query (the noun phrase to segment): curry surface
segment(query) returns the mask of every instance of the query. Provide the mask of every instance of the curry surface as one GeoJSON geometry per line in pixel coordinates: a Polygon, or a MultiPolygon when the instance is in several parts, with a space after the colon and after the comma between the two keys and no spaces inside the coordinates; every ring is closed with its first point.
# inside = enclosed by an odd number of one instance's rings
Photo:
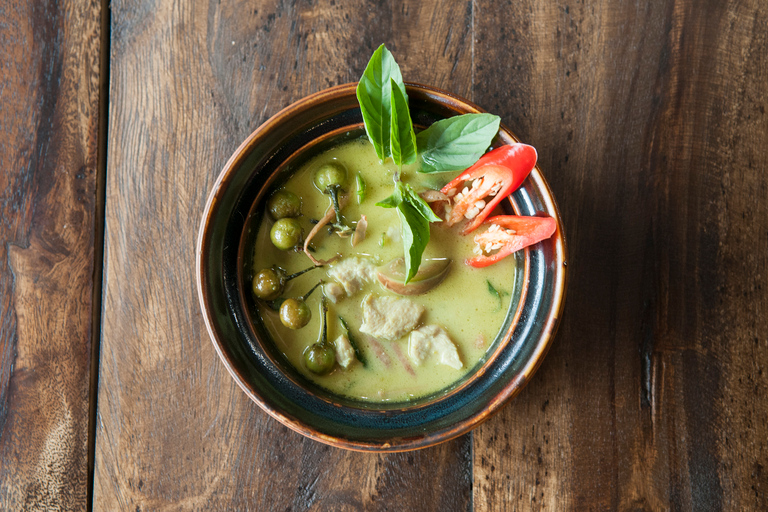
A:
{"type": "MultiPolygon", "coordinates": [[[[362,321],[361,301],[369,293],[384,295],[391,294],[378,283],[370,283],[361,291],[330,306],[328,333],[330,342],[343,333],[338,317],[344,318],[366,361],[365,366],[356,360],[346,371],[337,365],[330,374],[320,377],[307,370],[303,361],[303,351],[321,337],[320,289],[307,299],[313,313],[310,323],[300,330],[291,330],[281,324],[278,314],[261,302],[258,307],[259,315],[279,350],[298,371],[317,384],[333,393],[367,401],[404,401],[445,390],[473,369],[484,356],[496,337],[509,309],[515,274],[514,259],[510,257],[491,267],[476,269],[465,265],[464,259],[472,256],[472,235],[462,236],[458,225],[448,228],[442,223],[432,223],[431,238],[423,258],[448,258],[452,260],[450,273],[442,283],[426,294],[407,297],[427,308],[420,325],[437,324],[445,328],[458,349],[463,366],[460,370],[438,364],[435,356],[418,367],[408,356],[408,336],[396,341],[376,340],[358,331],[362,321]]],[[[322,229],[311,244],[317,248],[315,258],[326,259],[336,254],[369,258],[379,266],[404,255],[397,212],[374,205],[392,193],[396,166],[389,160],[384,164],[380,163],[370,143],[363,138],[339,145],[317,156],[295,171],[282,187],[295,193],[302,199],[302,215],[299,219],[306,235],[313,228],[310,219],[320,219],[330,206],[330,199],[313,186],[313,172],[327,162],[341,163],[347,168],[349,181],[347,192],[349,199],[342,211],[348,224],[354,225],[363,213],[368,221],[367,237],[353,248],[348,237],[343,239],[322,229]],[[366,197],[360,205],[357,200],[354,176],[359,173],[366,183],[366,197]]],[[[277,250],[270,241],[269,233],[272,221],[266,214],[257,236],[253,257],[255,271],[277,264],[289,274],[312,265],[304,253],[277,250]]],[[[400,177],[418,192],[426,188],[438,188],[458,173],[419,174],[414,167],[405,167],[400,177]]],[[[325,268],[319,268],[288,282],[283,297],[300,297],[321,279],[328,281],[325,268]]]]}

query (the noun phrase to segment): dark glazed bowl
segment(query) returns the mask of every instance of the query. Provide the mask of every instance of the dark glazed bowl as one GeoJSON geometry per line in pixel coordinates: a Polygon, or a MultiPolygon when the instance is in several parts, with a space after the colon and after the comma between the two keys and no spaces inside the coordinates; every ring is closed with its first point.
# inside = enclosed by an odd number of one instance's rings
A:
{"type": "MultiPolygon", "coordinates": [[[[233,154],[218,177],[206,204],[197,241],[196,270],[199,300],[209,334],[224,365],[245,393],[269,414],[293,430],[316,440],[342,448],[365,451],[401,451],[426,447],[459,436],[487,419],[522,389],[543,360],[557,328],[562,310],[566,284],[566,248],[557,206],[538,166],[507,204],[508,211],[523,215],[545,214],[557,218],[558,228],[553,237],[516,254],[517,266],[512,303],[504,325],[487,354],[465,378],[444,391],[409,403],[365,403],[332,395],[302,377],[278,353],[252,310],[254,304],[247,290],[250,263],[249,252],[264,199],[288,170],[325,148],[333,141],[361,133],[362,119],[355,93],[356,84],[345,84],[311,95],[282,110],[252,133],[233,154]]],[[[420,85],[406,85],[414,124],[424,127],[441,118],[483,111],[470,103],[444,91],[420,85]]],[[[516,142],[517,138],[503,125],[492,146],[516,142]]]]}

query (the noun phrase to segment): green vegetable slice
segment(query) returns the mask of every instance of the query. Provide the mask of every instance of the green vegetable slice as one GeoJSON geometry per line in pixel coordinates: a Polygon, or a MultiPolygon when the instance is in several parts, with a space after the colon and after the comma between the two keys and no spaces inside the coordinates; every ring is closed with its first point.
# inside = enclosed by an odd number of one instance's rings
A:
{"type": "Polygon", "coordinates": [[[359,347],[358,343],[356,341],[353,337],[346,321],[339,315],[339,320],[343,327],[346,332],[347,338],[355,353],[356,358],[359,360],[363,367],[367,367],[367,361],[359,347]]]}
{"type": "Polygon", "coordinates": [[[355,176],[358,204],[360,204],[365,200],[366,196],[367,185],[361,174],[357,173],[355,176]]]}

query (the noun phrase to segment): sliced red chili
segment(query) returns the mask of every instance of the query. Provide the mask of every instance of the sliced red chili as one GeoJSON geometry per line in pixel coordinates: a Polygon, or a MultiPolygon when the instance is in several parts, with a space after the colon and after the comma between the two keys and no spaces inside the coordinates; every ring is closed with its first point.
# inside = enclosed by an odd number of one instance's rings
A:
{"type": "Polygon", "coordinates": [[[517,143],[499,147],[482,156],[475,164],[463,172],[443,188],[441,192],[453,198],[453,206],[446,222],[449,227],[466,218],[470,220],[461,233],[466,234],[477,228],[501,200],[519,188],[536,164],[537,152],[532,146],[517,143]],[[465,187],[465,182],[471,182],[470,187],[465,187]],[[485,200],[490,196],[491,200],[485,200]]]}
{"type": "Polygon", "coordinates": [[[495,263],[519,250],[548,238],[555,232],[557,224],[555,219],[551,217],[539,217],[504,215],[490,218],[484,223],[490,225],[489,229],[482,233],[475,235],[474,240],[478,255],[465,261],[469,265],[479,268],[488,266],[495,263]]]}

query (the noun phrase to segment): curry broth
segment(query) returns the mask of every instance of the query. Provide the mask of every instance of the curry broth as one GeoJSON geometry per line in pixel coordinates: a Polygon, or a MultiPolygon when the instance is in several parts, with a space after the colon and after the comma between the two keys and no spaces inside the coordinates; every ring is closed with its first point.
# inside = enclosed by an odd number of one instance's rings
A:
{"type": "MultiPolygon", "coordinates": [[[[425,294],[407,297],[427,308],[420,325],[437,324],[446,330],[457,347],[463,366],[460,370],[436,363],[435,357],[418,366],[408,357],[408,335],[396,341],[376,340],[358,331],[362,321],[361,303],[366,294],[395,295],[376,283],[367,284],[363,290],[334,304],[329,301],[328,337],[331,342],[344,332],[336,317],[343,316],[367,363],[365,367],[357,360],[346,371],[337,365],[329,375],[319,376],[306,370],[302,353],[321,337],[320,289],[307,299],[313,315],[309,325],[294,331],[282,325],[277,313],[263,303],[257,305],[259,315],[279,350],[298,371],[312,381],[335,394],[368,401],[402,401],[431,394],[448,387],[474,368],[492,344],[505,320],[514,283],[515,259],[511,257],[484,269],[471,268],[464,263],[465,258],[472,256],[473,235],[461,236],[459,226],[448,228],[441,223],[432,223],[431,238],[423,258],[451,258],[451,272],[440,285],[425,294]],[[501,294],[497,296],[490,291],[489,282],[501,294]]],[[[342,211],[348,224],[353,225],[364,213],[368,221],[367,237],[353,248],[349,238],[341,238],[322,229],[312,242],[318,259],[328,259],[337,253],[370,258],[379,266],[403,255],[403,246],[399,238],[400,224],[396,210],[374,206],[393,192],[393,178],[397,168],[391,161],[381,164],[367,139],[362,138],[335,146],[298,168],[283,187],[302,198],[302,215],[299,219],[306,235],[313,228],[310,219],[321,219],[330,205],[329,197],[316,189],[313,183],[313,173],[322,164],[335,161],[344,165],[348,171],[350,199],[342,211]],[[361,205],[357,203],[355,177],[359,173],[366,183],[366,196],[361,205]]],[[[276,249],[268,238],[272,222],[266,214],[257,234],[253,257],[254,271],[277,264],[289,274],[310,266],[311,262],[304,254],[276,249]]],[[[415,168],[406,166],[401,178],[419,191],[425,188],[438,188],[456,173],[429,175],[417,173],[415,168]]],[[[321,279],[328,281],[325,268],[312,271],[288,282],[283,297],[296,297],[304,294],[321,279]]]]}

